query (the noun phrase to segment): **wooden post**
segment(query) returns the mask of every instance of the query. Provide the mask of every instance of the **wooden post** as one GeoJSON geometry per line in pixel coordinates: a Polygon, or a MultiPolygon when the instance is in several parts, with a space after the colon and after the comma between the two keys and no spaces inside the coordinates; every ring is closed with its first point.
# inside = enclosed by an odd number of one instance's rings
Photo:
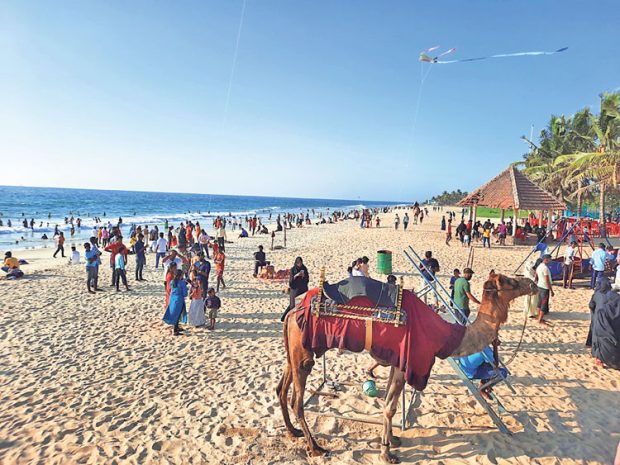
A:
{"type": "Polygon", "coordinates": [[[512,236],[516,238],[516,234],[519,216],[519,210],[518,208],[514,208],[513,213],[513,225],[512,236]]]}
{"type": "Polygon", "coordinates": [[[504,222],[505,218],[505,209],[502,208],[501,211],[500,222],[504,222]]]}

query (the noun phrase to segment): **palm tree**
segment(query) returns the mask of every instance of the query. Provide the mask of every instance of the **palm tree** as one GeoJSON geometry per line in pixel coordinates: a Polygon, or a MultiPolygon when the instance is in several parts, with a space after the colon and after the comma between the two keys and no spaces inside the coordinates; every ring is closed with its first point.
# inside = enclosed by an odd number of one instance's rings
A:
{"type": "Polygon", "coordinates": [[[603,231],[606,223],[605,212],[605,195],[608,188],[615,189],[618,183],[620,164],[620,93],[605,93],[600,95],[601,101],[600,115],[592,115],[587,108],[580,113],[579,125],[574,124],[572,129],[574,146],[578,149],[574,153],[556,156],[552,165],[556,168],[559,177],[563,179],[563,186],[572,190],[572,186],[578,186],[571,195],[579,197],[583,194],[598,190],[599,196],[600,221],[603,231]]]}

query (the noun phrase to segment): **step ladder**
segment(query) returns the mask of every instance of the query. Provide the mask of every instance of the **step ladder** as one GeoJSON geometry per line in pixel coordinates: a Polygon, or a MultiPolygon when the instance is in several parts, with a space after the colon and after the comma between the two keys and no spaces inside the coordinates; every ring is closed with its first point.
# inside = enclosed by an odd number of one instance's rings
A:
{"type": "MultiPolygon", "coordinates": [[[[516,394],[515,390],[508,380],[508,369],[499,361],[497,367],[492,358],[483,352],[484,359],[493,367],[493,374],[481,387],[474,384],[475,380],[469,378],[455,358],[448,358],[448,362],[457,375],[477,401],[485,410],[501,433],[511,433],[498,414],[507,412],[497,396],[491,391],[489,395],[495,404],[497,412],[483,394],[484,390],[504,383],[512,393],[516,394]]],[[[421,258],[411,246],[402,252],[411,263],[424,284],[420,290],[415,293],[418,298],[425,299],[430,294],[434,295],[437,301],[436,312],[442,311],[455,323],[467,326],[472,323],[454,301],[446,289],[436,277],[431,281],[426,277],[433,274],[423,263],[421,258]]],[[[402,405],[403,413],[403,420],[402,429],[407,429],[406,419],[415,399],[419,397],[420,393],[414,390],[407,408],[406,407],[406,389],[403,389],[402,405]]]]}

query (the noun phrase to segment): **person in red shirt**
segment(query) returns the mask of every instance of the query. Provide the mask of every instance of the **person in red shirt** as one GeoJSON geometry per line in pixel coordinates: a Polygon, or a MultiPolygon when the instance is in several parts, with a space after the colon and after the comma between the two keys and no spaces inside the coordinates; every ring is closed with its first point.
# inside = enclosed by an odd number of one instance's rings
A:
{"type": "Polygon", "coordinates": [[[104,250],[111,253],[110,261],[110,265],[112,269],[112,279],[111,286],[114,287],[116,278],[115,261],[116,256],[119,252],[125,257],[127,256],[128,250],[122,242],[122,236],[116,236],[116,240],[107,246],[106,246],[104,250]]]}
{"type": "Polygon", "coordinates": [[[226,286],[223,279],[225,261],[225,253],[221,252],[219,247],[214,243],[214,253],[213,257],[215,265],[216,275],[217,278],[216,291],[219,292],[220,282],[225,290],[226,286]]]}
{"type": "Polygon", "coordinates": [[[452,219],[449,219],[447,223],[446,242],[445,240],[446,245],[450,245],[449,243],[452,239],[452,219]]]}

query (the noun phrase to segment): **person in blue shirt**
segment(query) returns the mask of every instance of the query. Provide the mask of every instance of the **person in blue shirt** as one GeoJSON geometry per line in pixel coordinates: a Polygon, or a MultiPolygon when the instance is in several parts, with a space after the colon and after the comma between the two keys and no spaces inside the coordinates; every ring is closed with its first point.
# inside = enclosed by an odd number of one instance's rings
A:
{"type": "Polygon", "coordinates": [[[199,280],[201,284],[202,291],[202,295],[203,299],[207,299],[207,292],[209,288],[208,284],[211,266],[210,262],[205,259],[205,254],[200,252],[198,262],[196,262],[196,275],[199,280]]]}
{"type": "Polygon", "coordinates": [[[596,251],[593,252],[590,261],[592,269],[591,286],[590,284],[591,289],[595,289],[598,280],[603,276],[605,269],[605,265],[607,261],[611,261],[615,259],[615,256],[610,253],[606,251],[604,243],[600,243],[596,251]]]}
{"type": "Polygon", "coordinates": [[[91,244],[89,242],[84,243],[85,255],[87,278],[87,288],[89,293],[94,294],[97,287],[97,283],[98,267],[97,262],[99,258],[97,253],[91,249],[91,244]]]}

